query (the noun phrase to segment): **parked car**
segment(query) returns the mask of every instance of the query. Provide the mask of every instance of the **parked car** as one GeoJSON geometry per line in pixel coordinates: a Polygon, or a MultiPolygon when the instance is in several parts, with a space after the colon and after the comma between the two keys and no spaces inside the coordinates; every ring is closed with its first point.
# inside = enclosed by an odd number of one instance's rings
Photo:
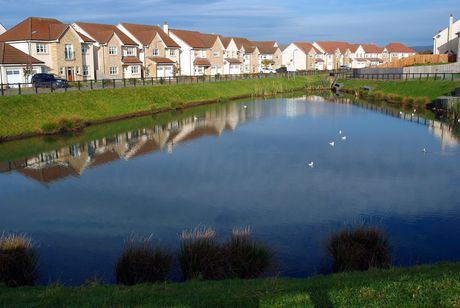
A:
{"type": "Polygon", "coordinates": [[[52,74],[44,73],[37,73],[39,74],[34,74],[32,77],[32,84],[37,88],[54,88],[52,89],[61,88],[67,88],[68,84],[67,80],[58,77],[52,74]]]}
{"type": "Polygon", "coordinates": [[[286,67],[283,67],[276,69],[276,73],[287,73],[288,71],[286,67]]]}
{"type": "Polygon", "coordinates": [[[267,74],[271,73],[275,73],[275,70],[274,70],[270,68],[261,68],[260,71],[260,73],[267,74]]]}

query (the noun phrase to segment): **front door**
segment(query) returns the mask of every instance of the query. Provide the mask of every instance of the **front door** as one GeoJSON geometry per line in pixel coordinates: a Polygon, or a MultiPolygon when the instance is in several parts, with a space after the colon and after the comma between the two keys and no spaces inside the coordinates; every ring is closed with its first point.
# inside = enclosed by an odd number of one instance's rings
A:
{"type": "Polygon", "coordinates": [[[72,67],[68,67],[66,70],[66,79],[69,81],[73,81],[74,79],[74,69],[72,67]]]}

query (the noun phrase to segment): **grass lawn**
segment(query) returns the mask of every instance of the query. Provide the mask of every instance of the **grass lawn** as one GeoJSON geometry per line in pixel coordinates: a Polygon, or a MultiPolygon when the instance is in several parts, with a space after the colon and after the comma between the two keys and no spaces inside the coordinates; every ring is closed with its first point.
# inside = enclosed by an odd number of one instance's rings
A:
{"type": "Polygon", "coordinates": [[[282,78],[271,78],[255,80],[247,80],[197,84],[166,85],[162,86],[129,88],[76,92],[0,97],[0,137],[14,136],[23,134],[40,133],[43,128],[51,123],[56,123],[62,119],[79,119],[83,121],[95,121],[163,108],[174,108],[178,105],[206,101],[218,100],[220,101],[240,96],[259,95],[287,92],[297,89],[305,88],[307,84],[311,86],[324,81],[325,76],[310,76],[312,77],[282,78]]]}
{"type": "Polygon", "coordinates": [[[93,285],[70,288],[60,286],[34,287],[11,289],[0,287],[0,306],[11,307],[132,307],[137,306],[152,307],[311,307],[458,307],[460,303],[460,263],[406,268],[398,268],[386,271],[376,271],[357,273],[348,273],[302,279],[294,279],[274,278],[248,281],[234,280],[211,282],[196,281],[184,283],[171,283],[128,287],[112,285],[93,285]]]}
{"type": "Polygon", "coordinates": [[[460,87],[460,81],[425,80],[394,81],[361,80],[342,80],[337,81],[343,83],[345,89],[358,90],[364,86],[371,86],[377,91],[381,91],[388,94],[397,94],[410,97],[427,97],[432,100],[443,95],[449,95],[456,87],[460,87]]]}

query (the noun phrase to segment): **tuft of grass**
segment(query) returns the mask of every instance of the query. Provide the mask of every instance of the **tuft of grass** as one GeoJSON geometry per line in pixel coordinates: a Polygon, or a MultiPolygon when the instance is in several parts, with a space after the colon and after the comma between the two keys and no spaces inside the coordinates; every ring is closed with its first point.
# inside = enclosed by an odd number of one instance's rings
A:
{"type": "Polygon", "coordinates": [[[221,246],[216,237],[216,233],[214,229],[204,226],[200,226],[193,230],[183,231],[180,235],[181,245],[178,257],[184,280],[196,279],[211,280],[225,279],[225,257],[221,246]]]}
{"type": "Polygon", "coordinates": [[[122,254],[119,258],[116,264],[115,271],[116,279],[118,283],[126,285],[132,285],[144,283],[151,283],[162,282],[166,280],[166,277],[171,270],[173,263],[173,255],[167,250],[160,247],[155,247],[151,241],[151,237],[137,239],[133,237],[127,242],[122,254]]]}
{"type": "Polygon", "coordinates": [[[345,230],[331,236],[327,244],[327,251],[333,262],[332,268],[333,272],[356,271],[365,271],[374,268],[389,268],[391,260],[391,256],[389,242],[381,231],[374,227],[360,227],[360,228],[345,230]]]}
{"type": "Polygon", "coordinates": [[[234,229],[230,238],[224,245],[223,249],[226,256],[228,267],[228,274],[231,278],[250,279],[261,277],[274,263],[273,259],[274,255],[273,251],[268,247],[256,241],[251,237],[252,233],[250,227],[242,229],[234,229]]]}
{"type": "Polygon", "coordinates": [[[36,282],[38,278],[38,263],[36,253],[31,239],[25,235],[9,234],[4,233],[0,237],[0,283],[4,283],[6,286],[10,287],[33,286],[36,282]]]}
{"type": "Polygon", "coordinates": [[[43,124],[41,128],[41,131],[45,133],[60,133],[71,132],[80,130],[84,127],[84,123],[82,119],[81,119],[77,117],[73,116],[68,118],[64,117],[54,121],[43,124]]]}

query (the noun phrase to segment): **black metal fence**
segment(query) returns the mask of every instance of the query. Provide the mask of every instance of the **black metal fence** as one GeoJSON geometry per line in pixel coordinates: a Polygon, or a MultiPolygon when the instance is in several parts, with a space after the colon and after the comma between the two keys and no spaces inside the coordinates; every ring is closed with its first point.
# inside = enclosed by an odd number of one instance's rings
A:
{"type": "Polygon", "coordinates": [[[208,83],[235,80],[244,80],[283,77],[308,76],[324,74],[335,74],[342,71],[299,71],[297,72],[276,73],[264,74],[217,75],[213,76],[182,76],[159,78],[152,77],[148,78],[115,79],[76,81],[70,81],[60,86],[54,82],[36,84],[30,83],[14,83],[0,84],[0,90],[1,96],[8,96],[57,92],[80,91],[86,91],[102,89],[110,89],[145,86],[152,86],[176,84],[208,83]]]}
{"type": "Polygon", "coordinates": [[[428,79],[437,80],[460,80],[460,73],[372,73],[368,74],[350,73],[337,73],[338,78],[351,79],[376,80],[430,80],[428,79]]]}

